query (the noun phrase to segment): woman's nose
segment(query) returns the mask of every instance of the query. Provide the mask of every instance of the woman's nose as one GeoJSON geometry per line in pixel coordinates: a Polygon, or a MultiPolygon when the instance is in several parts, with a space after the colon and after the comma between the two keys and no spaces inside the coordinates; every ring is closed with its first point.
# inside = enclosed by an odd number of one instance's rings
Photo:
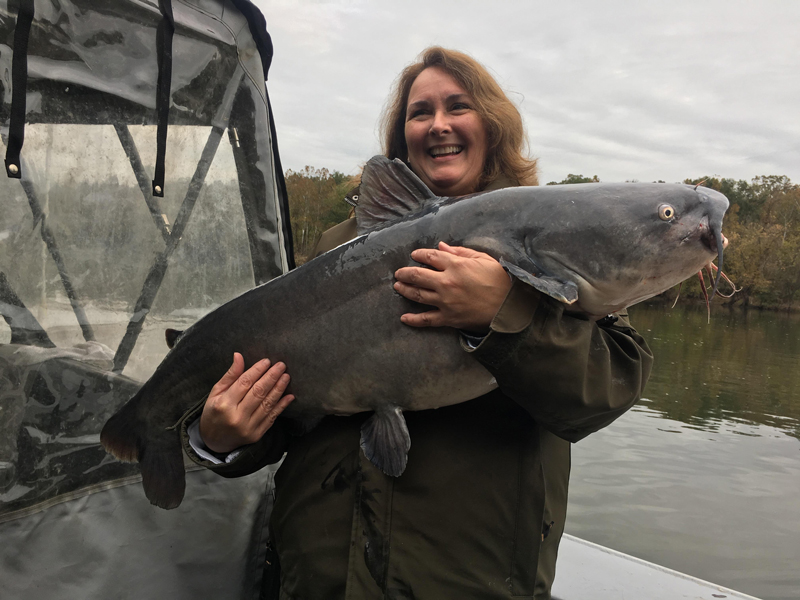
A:
{"type": "Polygon", "coordinates": [[[448,116],[444,111],[436,111],[431,125],[430,132],[433,135],[440,135],[451,132],[451,128],[448,116]]]}

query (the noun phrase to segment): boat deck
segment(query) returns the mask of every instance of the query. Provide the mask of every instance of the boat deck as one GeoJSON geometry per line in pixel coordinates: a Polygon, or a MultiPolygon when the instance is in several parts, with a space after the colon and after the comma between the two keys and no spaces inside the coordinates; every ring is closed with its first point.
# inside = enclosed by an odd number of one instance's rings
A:
{"type": "Polygon", "coordinates": [[[553,600],[628,600],[632,599],[651,600],[677,600],[681,599],[704,600],[730,599],[739,600],[759,600],[752,596],[723,587],[593,543],[565,534],[560,545],[556,579],[552,590],[553,600]]]}

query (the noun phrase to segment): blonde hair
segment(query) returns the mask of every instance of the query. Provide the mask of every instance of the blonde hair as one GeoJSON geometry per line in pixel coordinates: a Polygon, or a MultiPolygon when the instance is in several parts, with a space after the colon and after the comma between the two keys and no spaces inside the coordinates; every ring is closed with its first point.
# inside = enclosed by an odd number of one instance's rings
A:
{"type": "Polygon", "coordinates": [[[428,68],[437,67],[453,77],[471,97],[486,129],[488,146],[486,164],[476,191],[480,191],[502,173],[520,185],[538,185],[537,160],[528,158],[524,153],[526,139],[520,113],[495,80],[481,64],[467,54],[433,45],[423,51],[416,62],[405,68],[398,77],[382,117],[381,126],[384,153],[389,159],[399,158],[405,161],[408,156],[405,134],[406,108],[411,87],[421,72],[428,68]]]}

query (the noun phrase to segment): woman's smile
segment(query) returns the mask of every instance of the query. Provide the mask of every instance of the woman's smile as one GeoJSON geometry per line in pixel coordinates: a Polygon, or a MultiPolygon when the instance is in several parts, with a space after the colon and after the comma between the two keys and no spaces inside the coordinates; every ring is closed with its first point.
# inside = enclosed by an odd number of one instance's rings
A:
{"type": "Polygon", "coordinates": [[[457,145],[448,145],[446,146],[434,147],[429,150],[429,153],[432,157],[437,158],[452,156],[459,154],[463,150],[463,146],[457,145]]]}

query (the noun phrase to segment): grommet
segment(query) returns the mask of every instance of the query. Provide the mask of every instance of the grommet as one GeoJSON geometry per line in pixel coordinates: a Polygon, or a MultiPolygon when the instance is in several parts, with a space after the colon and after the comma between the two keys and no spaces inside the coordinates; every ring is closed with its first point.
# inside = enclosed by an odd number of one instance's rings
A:
{"type": "Polygon", "coordinates": [[[9,164],[8,169],[9,173],[13,175],[17,175],[19,173],[19,169],[17,165],[15,164],[9,164]]]}
{"type": "Polygon", "coordinates": [[[154,189],[155,194],[161,194],[162,192],[162,188],[159,186],[155,186],[154,189]]]}

